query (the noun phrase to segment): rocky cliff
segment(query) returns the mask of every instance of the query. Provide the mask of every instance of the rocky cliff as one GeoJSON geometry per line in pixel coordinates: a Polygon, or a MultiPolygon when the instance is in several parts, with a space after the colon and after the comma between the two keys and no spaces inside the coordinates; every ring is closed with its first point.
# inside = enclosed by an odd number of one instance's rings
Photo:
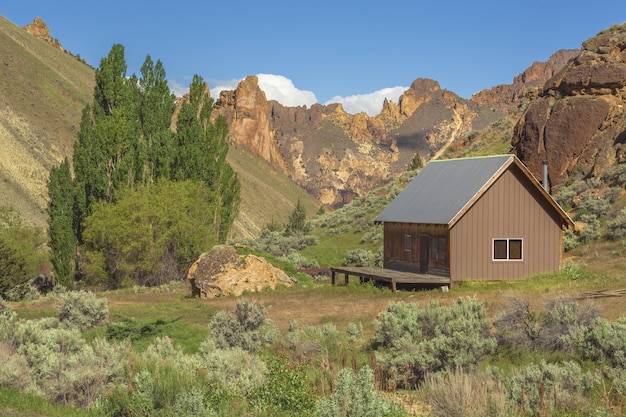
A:
{"type": "Polygon", "coordinates": [[[514,151],[536,176],[541,177],[542,161],[547,159],[549,166],[549,181],[552,186],[560,186],[574,170],[581,170],[586,174],[602,171],[606,167],[616,162],[626,162],[626,114],[624,110],[626,103],[626,25],[617,25],[584,42],[582,50],[559,71],[548,80],[536,98],[532,100],[515,127],[513,139],[514,151]]]}
{"type": "Polygon", "coordinates": [[[345,112],[340,104],[286,107],[275,101],[268,100],[259,86],[257,76],[250,76],[243,80],[234,91],[223,91],[215,104],[214,116],[224,115],[229,123],[231,144],[259,155],[277,170],[285,174],[328,207],[337,207],[382,185],[404,172],[418,152],[423,162],[439,157],[448,146],[467,137],[470,132],[480,130],[516,109],[532,88],[541,85],[565,64],[578,51],[559,51],[546,63],[536,63],[517,77],[511,85],[498,86],[478,93],[470,100],[466,100],[449,91],[442,89],[435,80],[417,78],[396,103],[386,100],[379,115],[371,117],[363,113],[353,115],[345,112]]]}

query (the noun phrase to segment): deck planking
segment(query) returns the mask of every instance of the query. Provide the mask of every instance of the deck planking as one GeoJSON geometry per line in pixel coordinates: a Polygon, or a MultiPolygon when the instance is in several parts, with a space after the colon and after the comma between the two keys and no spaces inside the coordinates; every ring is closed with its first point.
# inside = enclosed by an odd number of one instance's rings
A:
{"type": "Polygon", "coordinates": [[[370,280],[386,282],[391,283],[392,291],[396,292],[396,284],[427,284],[450,285],[450,278],[436,275],[406,272],[387,269],[363,267],[331,267],[331,274],[332,284],[335,285],[337,273],[344,274],[345,278],[345,282],[347,285],[349,276],[354,276],[359,277],[361,281],[370,280]]]}

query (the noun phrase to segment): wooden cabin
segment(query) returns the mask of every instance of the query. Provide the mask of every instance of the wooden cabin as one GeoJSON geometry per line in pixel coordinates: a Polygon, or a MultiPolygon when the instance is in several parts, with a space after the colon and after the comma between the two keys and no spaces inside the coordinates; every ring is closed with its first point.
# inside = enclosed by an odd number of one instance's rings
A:
{"type": "Polygon", "coordinates": [[[448,277],[451,283],[467,280],[512,280],[540,273],[560,271],[562,259],[562,231],[574,223],[515,155],[483,157],[430,161],[375,220],[384,224],[384,268],[393,270],[448,277]]]}

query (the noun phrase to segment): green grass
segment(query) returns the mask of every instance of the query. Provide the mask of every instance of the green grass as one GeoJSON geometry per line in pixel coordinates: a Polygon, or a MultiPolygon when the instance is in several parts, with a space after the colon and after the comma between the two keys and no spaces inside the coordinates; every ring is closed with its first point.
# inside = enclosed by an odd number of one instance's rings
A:
{"type": "Polygon", "coordinates": [[[317,261],[321,267],[339,266],[343,265],[347,252],[352,249],[361,248],[367,249],[373,252],[377,249],[378,245],[372,244],[365,245],[360,243],[363,234],[354,232],[341,234],[330,236],[324,234],[319,231],[315,234],[319,236],[319,244],[317,245],[308,247],[302,250],[300,253],[308,259],[313,259],[317,261]]]}
{"type": "Polygon", "coordinates": [[[59,417],[84,417],[94,416],[98,415],[85,409],[80,409],[56,403],[53,401],[34,395],[25,393],[18,390],[0,386],[0,416],[18,416],[59,417]]]}

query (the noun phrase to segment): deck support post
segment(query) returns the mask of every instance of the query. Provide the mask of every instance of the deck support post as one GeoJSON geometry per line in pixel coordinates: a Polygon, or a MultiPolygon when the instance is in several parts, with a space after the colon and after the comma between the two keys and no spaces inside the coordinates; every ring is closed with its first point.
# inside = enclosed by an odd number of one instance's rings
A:
{"type": "Polygon", "coordinates": [[[331,269],[331,279],[332,285],[335,285],[336,272],[335,271],[331,269]]]}
{"type": "Polygon", "coordinates": [[[349,283],[349,275],[346,271],[345,276],[345,285],[348,285],[349,283]]]}

